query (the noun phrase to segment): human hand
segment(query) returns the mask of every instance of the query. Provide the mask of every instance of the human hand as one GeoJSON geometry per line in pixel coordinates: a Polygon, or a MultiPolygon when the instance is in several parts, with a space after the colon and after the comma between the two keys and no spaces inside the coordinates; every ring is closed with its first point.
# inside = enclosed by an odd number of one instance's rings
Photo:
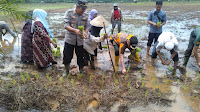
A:
{"type": "Polygon", "coordinates": [[[156,23],[153,23],[152,25],[157,28],[158,27],[156,23]]]}
{"type": "Polygon", "coordinates": [[[168,65],[170,65],[171,61],[171,58],[167,64],[168,65]]]}
{"type": "Polygon", "coordinates": [[[105,39],[109,38],[108,37],[107,33],[106,35],[105,33],[103,37],[105,38],[103,39],[105,39]]]}
{"type": "Polygon", "coordinates": [[[122,72],[125,76],[126,74],[126,69],[123,69],[122,72]]]}
{"type": "Polygon", "coordinates": [[[56,47],[57,49],[57,44],[53,41],[52,43],[55,49],[56,47]]]}
{"type": "Polygon", "coordinates": [[[200,61],[198,64],[199,68],[200,66],[200,61]]]}
{"type": "Polygon", "coordinates": [[[162,64],[165,65],[166,65],[166,64],[165,60],[162,60],[162,64]]]}
{"type": "Polygon", "coordinates": [[[75,29],[75,33],[79,36],[82,36],[83,35],[81,31],[79,29],[75,29]]]}
{"type": "Polygon", "coordinates": [[[84,32],[83,35],[83,39],[87,39],[87,33],[84,32]]]}

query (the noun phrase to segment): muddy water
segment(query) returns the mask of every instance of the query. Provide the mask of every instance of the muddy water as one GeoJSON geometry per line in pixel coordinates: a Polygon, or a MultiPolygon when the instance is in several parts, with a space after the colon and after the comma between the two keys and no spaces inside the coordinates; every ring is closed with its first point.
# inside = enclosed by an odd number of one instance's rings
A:
{"type": "MultiPolygon", "coordinates": [[[[176,111],[187,112],[196,112],[200,111],[200,106],[199,99],[195,101],[191,99],[189,90],[183,90],[181,84],[177,84],[177,80],[172,80],[165,77],[168,67],[162,65],[159,59],[156,62],[155,66],[150,65],[150,57],[145,55],[146,44],[147,40],[149,27],[146,23],[147,17],[149,10],[143,11],[139,11],[123,10],[124,17],[124,21],[122,25],[122,31],[132,34],[136,35],[139,40],[139,45],[142,49],[142,53],[140,55],[142,62],[138,66],[136,65],[138,69],[144,69],[141,71],[147,75],[144,78],[146,82],[146,87],[150,87],[155,89],[159,88],[160,92],[168,93],[173,92],[168,96],[174,101],[171,106],[162,106],[151,104],[145,107],[129,107],[129,111],[131,112],[156,111],[154,112],[161,111],[168,111],[172,112],[176,111]]],[[[180,11],[166,11],[166,13],[169,13],[167,24],[163,27],[163,31],[167,31],[174,32],[179,42],[179,46],[180,60],[179,64],[181,65],[183,60],[183,54],[187,47],[189,37],[193,27],[199,23],[199,18],[193,15],[200,14],[200,11],[192,12],[185,12],[178,16],[174,17],[180,11]]],[[[21,38],[20,40],[21,34],[18,39],[14,39],[8,34],[3,37],[3,41],[1,41],[1,45],[4,52],[5,52],[6,56],[3,56],[3,59],[0,65],[0,74],[1,78],[6,80],[7,74],[15,74],[18,72],[24,71],[23,68],[25,66],[19,63],[20,59],[20,55],[21,47],[20,49],[21,38]],[[8,42],[4,40],[8,40],[8,42]]],[[[99,74],[103,71],[112,70],[112,66],[110,62],[108,51],[104,49],[103,51],[99,50],[98,56],[95,63],[97,70],[90,70],[88,66],[86,68],[90,73],[99,74]]],[[[63,27],[63,20],[64,12],[60,13],[50,13],[48,16],[48,20],[50,27],[54,33],[55,37],[63,37],[64,32],[63,27]]],[[[191,58],[187,69],[188,73],[191,73],[190,77],[193,79],[196,78],[195,73],[199,71],[198,67],[196,66],[194,58],[191,58]]],[[[78,68],[76,62],[76,58],[73,58],[72,63],[73,69],[69,72],[77,72],[78,68]]],[[[58,38],[58,46],[60,46],[62,52],[64,43],[62,38],[58,38]]],[[[127,56],[131,53],[127,52],[125,54],[125,62],[126,66],[132,65],[128,60],[127,56]]],[[[58,63],[57,68],[61,67],[61,70],[64,70],[62,63],[62,58],[57,59],[58,63]]],[[[120,104],[117,101],[111,108],[112,111],[116,111],[120,104]]],[[[33,67],[35,66],[29,66],[31,67],[25,70],[30,71],[30,68],[33,68],[33,73],[38,70],[33,67]]],[[[109,35],[111,30],[111,24],[106,28],[109,35]]],[[[111,46],[112,59],[114,59],[114,50],[111,46]]],[[[166,59],[169,59],[170,55],[168,52],[165,56],[166,59]]],[[[178,69],[177,72],[177,76],[179,77],[182,75],[178,69]]],[[[122,70],[120,65],[118,70],[122,70]]],[[[101,34],[105,33],[101,30],[101,34]]],[[[166,52],[164,49],[162,52],[166,52]]],[[[103,44],[105,45],[105,41],[103,44]]]]}

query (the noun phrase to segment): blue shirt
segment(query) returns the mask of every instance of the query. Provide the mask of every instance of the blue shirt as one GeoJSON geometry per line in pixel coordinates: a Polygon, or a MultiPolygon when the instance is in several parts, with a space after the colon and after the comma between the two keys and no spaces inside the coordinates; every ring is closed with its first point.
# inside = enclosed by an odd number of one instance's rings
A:
{"type": "MultiPolygon", "coordinates": [[[[159,17],[158,19],[157,15],[159,16],[161,21],[164,22],[166,22],[166,14],[163,10],[159,10],[161,11],[157,14],[156,13],[155,15],[156,9],[155,9],[151,11],[148,16],[148,20],[149,20],[157,24],[158,21],[159,23],[159,17]]],[[[162,33],[162,25],[159,29],[155,27],[151,24],[150,27],[150,33],[162,33]]]]}

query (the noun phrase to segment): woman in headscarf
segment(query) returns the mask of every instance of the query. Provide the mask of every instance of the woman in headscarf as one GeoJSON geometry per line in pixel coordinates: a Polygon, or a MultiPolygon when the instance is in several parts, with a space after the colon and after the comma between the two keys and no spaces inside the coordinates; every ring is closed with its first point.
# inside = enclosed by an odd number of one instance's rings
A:
{"type": "Polygon", "coordinates": [[[33,12],[32,10],[30,11],[28,11],[26,15],[28,17],[26,18],[25,19],[22,25],[22,31],[21,46],[21,63],[31,63],[29,64],[33,63],[33,48],[32,43],[33,33],[31,33],[32,20],[31,20],[33,12]]]}
{"type": "Polygon", "coordinates": [[[50,44],[51,42],[56,49],[57,45],[54,41],[51,40],[51,36],[53,39],[53,36],[51,32],[50,31],[49,26],[45,18],[46,18],[47,14],[43,9],[35,9],[33,12],[33,16],[34,22],[32,24],[31,30],[33,33],[33,42],[32,40],[33,46],[33,58],[34,62],[39,68],[43,68],[48,66],[51,62],[53,64],[57,64],[57,63],[54,59],[54,57],[51,48],[50,44]]]}
{"type": "Polygon", "coordinates": [[[93,9],[90,11],[89,18],[88,17],[89,21],[88,19],[89,29],[91,26],[90,21],[94,19],[96,16],[97,18],[98,13],[97,10],[93,9]]]}

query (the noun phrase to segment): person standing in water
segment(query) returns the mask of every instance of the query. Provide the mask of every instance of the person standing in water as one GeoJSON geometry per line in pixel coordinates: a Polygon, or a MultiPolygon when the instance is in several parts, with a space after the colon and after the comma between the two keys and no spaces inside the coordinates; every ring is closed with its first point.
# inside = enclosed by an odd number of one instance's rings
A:
{"type": "Polygon", "coordinates": [[[149,51],[151,47],[151,45],[153,42],[154,40],[154,44],[156,43],[159,36],[162,32],[162,26],[166,24],[167,19],[166,18],[166,13],[161,9],[162,7],[163,2],[161,1],[156,1],[156,9],[153,10],[149,13],[148,18],[148,24],[150,24],[150,29],[148,39],[147,45],[147,49],[146,54],[149,55],[149,51]]]}

